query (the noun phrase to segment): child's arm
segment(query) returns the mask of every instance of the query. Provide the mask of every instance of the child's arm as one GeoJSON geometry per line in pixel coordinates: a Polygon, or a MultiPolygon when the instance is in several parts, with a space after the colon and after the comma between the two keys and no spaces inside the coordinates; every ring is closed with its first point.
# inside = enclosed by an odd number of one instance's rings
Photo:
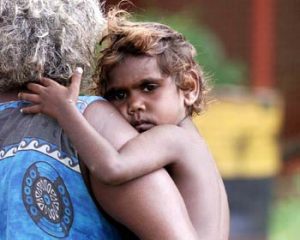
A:
{"type": "MultiPolygon", "coordinates": [[[[111,186],[103,184],[96,176],[91,175],[91,184],[94,195],[101,206],[105,210],[117,221],[125,225],[141,239],[154,239],[175,240],[185,239],[190,240],[198,238],[192,225],[182,198],[176,186],[164,168],[134,180],[117,186],[111,186]]],[[[102,100],[93,104],[89,105],[84,114],[89,123],[106,138],[110,140],[117,150],[129,139],[134,137],[137,133],[118,113],[112,106],[102,100]]]]}
{"type": "MultiPolygon", "coordinates": [[[[170,125],[158,126],[137,136],[125,144],[117,151],[113,145],[105,138],[98,134],[108,129],[105,125],[107,121],[101,121],[103,116],[99,115],[99,122],[103,124],[100,130],[96,131],[79,112],[74,104],[80,84],[80,78],[74,78],[69,88],[64,87],[53,81],[48,79],[43,79],[42,86],[35,84],[30,84],[28,88],[39,95],[26,94],[24,93],[22,98],[38,104],[22,110],[25,112],[42,112],[56,118],[69,137],[87,166],[92,173],[105,183],[110,184],[118,184],[123,183],[137,177],[142,176],[153,171],[161,168],[173,162],[183,158],[184,148],[186,141],[184,131],[179,127],[170,125]]],[[[115,125],[120,124],[124,124],[125,121],[116,121],[120,117],[117,111],[112,111],[110,106],[105,101],[96,103],[106,109],[105,114],[110,116],[108,121],[115,121],[115,125]]],[[[113,140],[108,133],[108,140],[113,140]]]]}
{"type": "MultiPolygon", "coordinates": [[[[168,240],[185,239],[197,239],[195,231],[191,223],[185,206],[183,200],[174,183],[168,174],[163,168],[159,170],[130,182],[117,186],[109,186],[104,184],[91,174],[91,186],[94,194],[101,207],[105,210],[115,219],[126,226],[132,231],[141,239],[164,239],[168,240]]],[[[93,126],[96,131],[102,134],[110,140],[114,146],[118,149],[131,138],[137,135],[136,131],[118,114],[114,108],[104,101],[100,101],[95,104],[91,104],[86,110],[84,114],[89,123],[93,126]]],[[[33,111],[39,111],[40,105],[33,106],[33,111]]],[[[34,102],[39,102],[38,95],[34,95],[34,102]]]]}

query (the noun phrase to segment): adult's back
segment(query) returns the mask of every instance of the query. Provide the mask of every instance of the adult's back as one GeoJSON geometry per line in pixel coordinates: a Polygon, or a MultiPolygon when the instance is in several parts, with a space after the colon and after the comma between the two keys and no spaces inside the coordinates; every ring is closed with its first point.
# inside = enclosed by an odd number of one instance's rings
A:
{"type": "MultiPolygon", "coordinates": [[[[71,239],[119,239],[118,231],[108,222],[97,208],[86,186],[81,173],[77,154],[70,142],[56,121],[42,114],[34,115],[25,115],[20,112],[20,108],[28,104],[22,101],[13,101],[0,104],[0,173],[1,177],[0,186],[1,191],[0,206],[1,217],[0,228],[0,239],[22,239],[26,237],[32,239],[52,239],[53,237],[71,239]]],[[[90,97],[79,100],[78,105],[82,111],[96,98],[90,97]]]]}

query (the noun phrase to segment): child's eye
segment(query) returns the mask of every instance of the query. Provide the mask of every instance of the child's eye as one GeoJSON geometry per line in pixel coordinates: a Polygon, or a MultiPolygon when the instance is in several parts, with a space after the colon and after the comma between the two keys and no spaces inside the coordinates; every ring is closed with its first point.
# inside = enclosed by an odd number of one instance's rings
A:
{"type": "Polygon", "coordinates": [[[148,84],[144,84],[142,87],[142,90],[145,92],[152,92],[153,91],[158,87],[157,84],[153,84],[147,83],[148,84]]]}
{"type": "Polygon", "coordinates": [[[113,101],[119,101],[124,100],[127,96],[126,92],[124,91],[114,91],[110,92],[104,96],[108,99],[106,100],[113,101]]]}

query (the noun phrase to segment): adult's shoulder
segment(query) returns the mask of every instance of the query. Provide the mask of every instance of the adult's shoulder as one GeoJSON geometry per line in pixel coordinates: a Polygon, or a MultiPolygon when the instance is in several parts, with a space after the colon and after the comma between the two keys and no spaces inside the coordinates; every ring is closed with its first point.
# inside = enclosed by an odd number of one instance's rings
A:
{"type": "Polygon", "coordinates": [[[86,111],[89,106],[94,105],[98,102],[104,102],[106,101],[103,97],[99,96],[79,96],[77,100],[76,105],[80,112],[83,113],[86,111]]]}
{"type": "Polygon", "coordinates": [[[102,97],[96,96],[83,96],[78,99],[77,105],[78,107],[78,102],[80,103],[81,102],[83,106],[81,110],[83,114],[88,121],[101,120],[99,119],[105,120],[108,116],[115,117],[119,117],[119,114],[117,110],[106,100],[102,97]]]}

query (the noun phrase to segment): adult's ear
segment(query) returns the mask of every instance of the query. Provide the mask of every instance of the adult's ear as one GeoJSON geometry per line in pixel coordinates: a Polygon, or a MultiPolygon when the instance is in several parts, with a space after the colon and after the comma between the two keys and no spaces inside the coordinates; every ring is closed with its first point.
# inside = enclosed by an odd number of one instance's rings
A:
{"type": "Polygon", "coordinates": [[[184,91],[184,104],[188,107],[193,105],[194,103],[198,98],[200,91],[200,84],[199,75],[193,70],[192,69],[189,73],[188,86],[189,87],[185,90],[184,91]]]}

